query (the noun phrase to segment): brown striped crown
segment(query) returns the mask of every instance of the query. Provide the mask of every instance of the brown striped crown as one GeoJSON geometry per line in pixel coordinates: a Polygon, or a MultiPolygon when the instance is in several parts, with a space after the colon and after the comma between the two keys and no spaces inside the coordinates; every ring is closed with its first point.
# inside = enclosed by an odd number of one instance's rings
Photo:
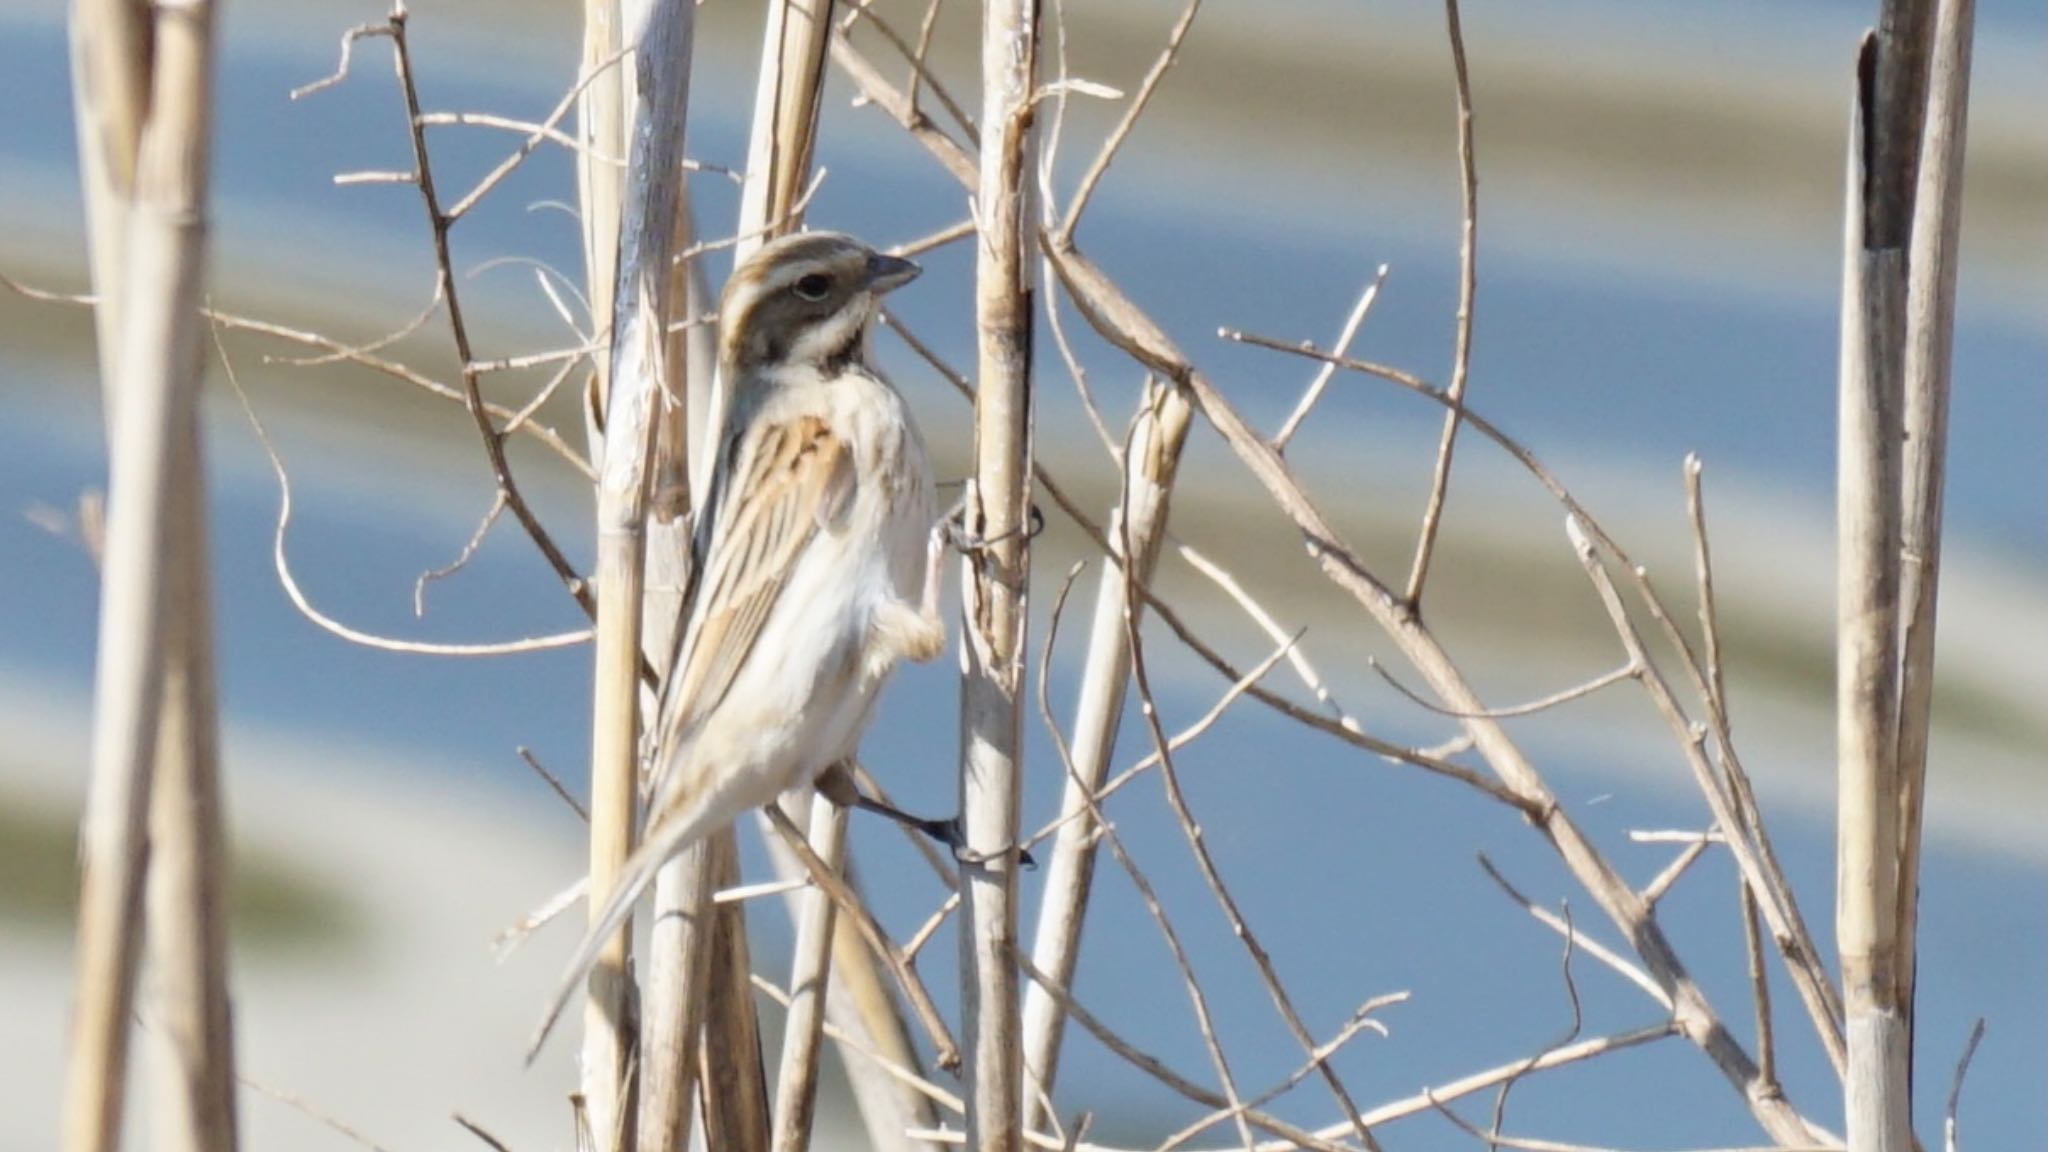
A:
{"type": "Polygon", "coordinates": [[[782,238],[767,244],[736,270],[723,292],[720,311],[720,356],[729,381],[754,369],[804,364],[825,368],[860,357],[880,296],[916,277],[920,268],[908,260],[878,253],[848,234],[814,231],[782,238]]]}

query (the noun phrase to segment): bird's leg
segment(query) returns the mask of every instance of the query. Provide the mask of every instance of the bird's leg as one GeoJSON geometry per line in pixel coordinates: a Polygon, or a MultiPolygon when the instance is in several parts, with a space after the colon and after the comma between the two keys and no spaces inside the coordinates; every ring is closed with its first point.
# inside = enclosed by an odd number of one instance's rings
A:
{"type": "MultiPolygon", "coordinates": [[[[819,793],[842,807],[848,806],[874,813],[921,834],[948,848],[957,860],[967,863],[983,863],[988,858],[966,849],[963,827],[958,817],[939,819],[918,817],[879,799],[867,796],[860,791],[850,771],[842,764],[835,764],[820,775],[815,785],[819,793]]],[[[1036,861],[1026,849],[1018,852],[1020,863],[1027,868],[1036,868],[1036,861]]]]}
{"type": "Polygon", "coordinates": [[[966,501],[964,496],[934,530],[945,532],[949,544],[956,550],[966,554],[976,553],[1013,538],[1035,539],[1045,528],[1045,518],[1040,508],[1034,503],[1028,506],[1027,524],[993,537],[985,537],[967,528],[965,524],[966,501]]]}

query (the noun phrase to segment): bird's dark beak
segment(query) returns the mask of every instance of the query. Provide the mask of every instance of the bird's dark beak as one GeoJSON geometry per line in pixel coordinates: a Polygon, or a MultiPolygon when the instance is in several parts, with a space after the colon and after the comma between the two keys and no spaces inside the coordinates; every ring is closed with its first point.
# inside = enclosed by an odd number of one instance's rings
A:
{"type": "Polygon", "coordinates": [[[868,258],[867,277],[869,289],[878,295],[891,291],[908,283],[921,273],[921,267],[912,261],[899,257],[877,253],[868,258]]]}

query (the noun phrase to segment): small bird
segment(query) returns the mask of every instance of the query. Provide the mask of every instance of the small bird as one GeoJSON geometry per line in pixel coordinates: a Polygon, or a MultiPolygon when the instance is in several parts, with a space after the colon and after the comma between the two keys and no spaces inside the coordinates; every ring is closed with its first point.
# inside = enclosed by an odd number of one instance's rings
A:
{"type": "Polygon", "coordinates": [[[940,596],[947,523],[937,518],[934,480],[926,449],[903,398],[868,362],[869,334],[883,295],[918,276],[918,264],[874,251],[843,233],[812,232],[770,242],[734,272],[719,309],[720,373],[728,392],[714,467],[692,542],[693,561],[676,659],[663,689],[644,832],[559,985],[528,1054],[531,1059],[576,988],[664,862],[742,814],[814,779],[853,754],[883,683],[899,660],[930,661],[945,645],[940,596]]]}

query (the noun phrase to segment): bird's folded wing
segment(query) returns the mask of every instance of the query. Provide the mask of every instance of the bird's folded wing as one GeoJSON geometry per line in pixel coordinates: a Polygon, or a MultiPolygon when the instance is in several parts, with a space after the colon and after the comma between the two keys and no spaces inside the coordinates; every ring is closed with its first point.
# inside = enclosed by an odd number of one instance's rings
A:
{"type": "Polygon", "coordinates": [[[665,746],[721,703],[747,661],[800,553],[820,527],[838,519],[852,491],[852,465],[845,442],[819,417],[803,416],[763,426],[742,441],[715,509],[678,664],[666,688],[661,737],[665,746]]]}

